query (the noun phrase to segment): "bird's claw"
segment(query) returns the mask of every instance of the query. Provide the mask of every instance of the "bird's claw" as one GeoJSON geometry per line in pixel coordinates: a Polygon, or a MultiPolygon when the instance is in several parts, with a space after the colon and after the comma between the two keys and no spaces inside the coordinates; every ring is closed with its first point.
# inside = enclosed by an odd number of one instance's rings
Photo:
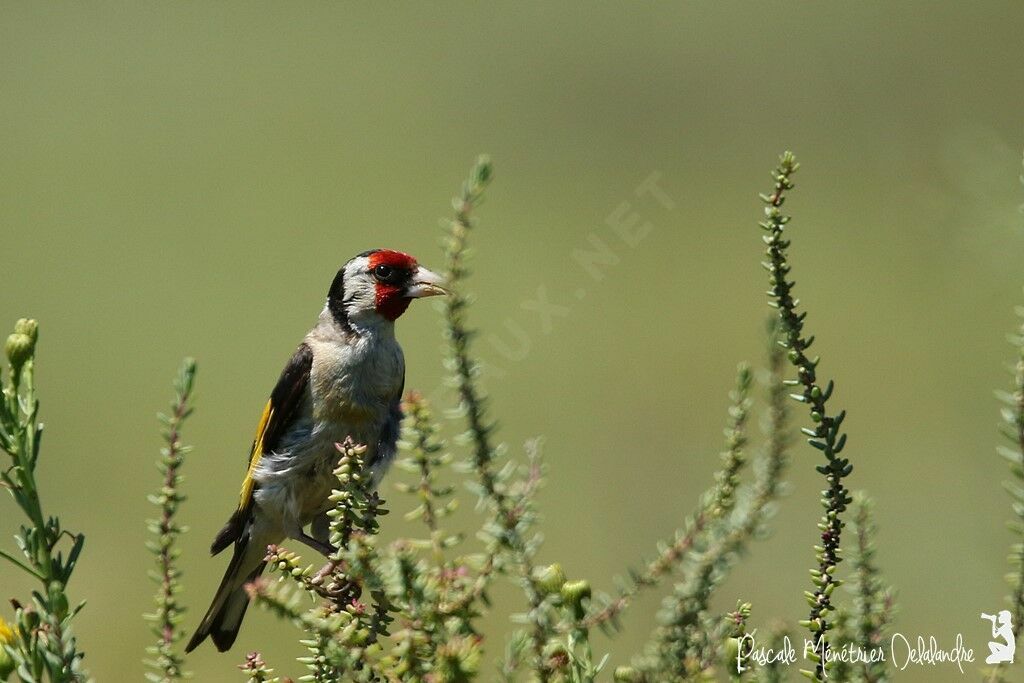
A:
{"type": "Polygon", "coordinates": [[[329,559],[336,554],[338,549],[329,543],[315,538],[304,533],[295,536],[297,540],[320,553],[329,559]]]}

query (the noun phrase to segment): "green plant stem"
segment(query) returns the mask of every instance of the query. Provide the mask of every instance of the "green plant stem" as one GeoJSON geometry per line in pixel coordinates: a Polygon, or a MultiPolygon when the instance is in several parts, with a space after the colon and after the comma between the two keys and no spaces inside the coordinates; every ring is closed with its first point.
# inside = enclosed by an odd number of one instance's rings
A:
{"type": "Polygon", "coordinates": [[[150,531],[157,539],[149,546],[156,556],[158,589],[155,599],[157,610],[146,617],[153,622],[152,630],[159,640],[149,651],[157,660],[147,663],[158,673],[151,675],[151,680],[164,683],[185,678],[183,657],[175,651],[174,644],[184,636],[179,626],[184,610],[176,598],[181,590],[180,580],[182,575],[176,563],[179,552],[176,539],[187,530],[176,522],[178,507],[186,499],[179,491],[182,478],[180,472],[185,456],[191,449],[181,443],[181,428],[190,414],[196,367],[195,361],[190,358],[184,360],[175,382],[175,399],[169,416],[160,416],[165,425],[163,436],[165,445],[161,452],[160,468],[164,476],[159,494],[150,497],[150,501],[160,507],[160,518],[149,522],[150,531]]]}
{"type": "MultiPolygon", "coordinates": [[[[1024,307],[1017,307],[1016,312],[1021,322],[1015,333],[1008,337],[1016,352],[1016,359],[1011,368],[1012,380],[1012,392],[1000,391],[996,392],[997,397],[1003,405],[1000,412],[1002,420],[1000,430],[1008,445],[997,445],[997,452],[1009,463],[1012,479],[1003,483],[1011,498],[1014,518],[1009,525],[1018,541],[1012,545],[1009,559],[1012,571],[1006,576],[1010,584],[1009,599],[1012,617],[1012,627],[1015,641],[1019,641],[1024,617],[1024,307]]],[[[985,670],[985,680],[991,683],[1005,682],[1003,665],[992,665],[985,670]]]]}
{"type": "MultiPolygon", "coordinates": [[[[816,545],[817,569],[812,573],[815,589],[806,595],[811,608],[808,619],[802,622],[811,632],[819,654],[828,647],[829,615],[833,611],[831,595],[840,582],[833,575],[840,560],[840,540],[844,524],[842,516],[851,500],[843,481],[853,471],[849,460],[839,456],[846,443],[846,435],[839,432],[846,412],[830,415],[826,406],[834,387],[831,381],[823,388],[818,384],[817,373],[818,358],[812,359],[805,354],[815,339],[802,334],[806,314],[796,312],[799,301],[792,297],[793,282],[786,279],[790,269],[787,252],[790,243],[782,235],[789,218],[781,213],[786,192],[794,187],[791,178],[799,166],[791,152],[785,152],[773,174],[775,184],[771,194],[761,196],[765,204],[766,219],[760,226],[768,233],[764,236],[769,260],[763,264],[769,273],[771,303],[777,310],[781,326],[781,345],[788,350],[788,357],[799,377],[790,384],[802,387],[802,393],[793,394],[793,398],[808,405],[813,428],[803,428],[810,444],[823,453],[826,463],[815,468],[826,478],[827,488],[822,499],[825,514],[820,524],[820,545],[816,545]]],[[[818,656],[813,674],[816,680],[825,680],[826,658],[818,656]]]]}
{"type": "MultiPolygon", "coordinates": [[[[729,421],[725,430],[726,448],[721,455],[723,464],[709,499],[708,513],[713,526],[702,540],[703,547],[686,568],[686,579],[677,585],[672,595],[665,599],[662,612],[663,624],[655,632],[655,646],[660,670],[667,675],[674,675],[698,662],[698,658],[691,656],[695,645],[696,628],[705,611],[713,589],[720,579],[721,564],[727,554],[736,550],[761,521],[761,511],[771,499],[758,495],[738,521],[729,519],[735,508],[740,474],[747,461],[744,451],[747,441],[746,428],[751,404],[749,393],[753,376],[746,363],[739,365],[735,389],[730,394],[729,421]]],[[[777,483],[759,482],[759,493],[775,491],[777,483]]]]}
{"type": "Polygon", "coordinates": [[[248,675],[248,683],[276,683],[280,679],[272,676],[273,669],[268,668],[260,652],[251,652],[246,656],[246,660],[239,668],[248,675]]]}
{"type": "MultiPolygon", "coordinates": [[[[996,395],[1004,404],[1001,412],[1003,434],[1011,446],[1000,446],[998,450],[1010,464],[1015,481],[1004,484],[1014,499],[1015,519],[1012,526],[1021,541],[1013,547],[1011,558],[1014,570],[1010,576],[1012,617],[1014,638],[1019,639],[1024,620],[1024,321],[1009,339],[1018,353],[1012,369],[1013,393],[1000,392],[996,395]]],[[[1024,320],[1024,306],[1017,309],[1018,316],[1024,320]]]]}
{"type": "Polygon", "coordinates": [[[84,536],[63,530],[58,518],[45,516],[35,471],[40,451],[42,426],[37,420],[39,408],[35,383],[35,349],[39,326],[32,320],[18,320],[4,347],[9,364],[8,382],[3,385],[3,399],[0,411],[0,444],[11,458],[11,466],[0,472],[0,483],[11,493],[31,525],[22,528],[15,538],[25,558],[24,563],[5,552],[1,557],[35,577],[42,585],[42,589],[33,593],[32,607],[18,607],[17,640],[14,646],[15,659],[25,672],[40,681],[46,673],[51,683],[60,683],[84,680],[87,675],[81,665],[82,654],[71,631],[70,620],[78,610],[69,609],[66,588],[84,545],[84,536]],[[54,550],[64,536],[71,538],[72,545],[67,554],[54,550]]]}
{"type": "Polygon", "coordinates": [[[419,501],[418,516],[426,527],[428,532],[434,563],[440,567],[445,561],[445,537],[440,525],[440,518],[450,513],[450,509],[440,497],[449,493],[450,489],[439,490],[436,485],[436,468],[445,462],[445,457],[437,454],[443,449],[435,440],[435,430],[426,400],[417,392],[410,392],[405,400],[405,409],[408,415],[408,433],[410,437],[407,447],[412,453],[412,464],[419,475],[419,482],[413,487],[406,487],[410,492],[414,490],[419,501]]]}
{"type": "MultiPolygon", "coordinates": [[[[684,532],[677,535],[674,542],[665,546],[654,561],[648,563],[643,571],[633,575],[631,583],[620,587],[618,596],[603,607],[586,617],[585,624],[589,627],[614,622],[628,606],[634,597],[643,590],[657,586],[664,577],[685,561],[704,538],[709,524],[720,518],[732,504],[731,499],[733,487],[723,486],[722,482],[734,481],[744,461],[736,456],[746,441],[744,430],[749,406],[745,403],[750,379],[749,368],[741,364],[738,375],[738,390],[743,396],[743,403],[735,404],[730,408],[731,422],[727,429],[730,441],[724,454],[722,468],[715,474],[716,486],[704,495],[701,502],[684,523],[684,532]]],[[[785,408],[773,417],[773,424],[778,424],[778,430],[773,428],[770,439],[776,436],[781,440],[768,450],[773,456],[770,460],[777,463],[777,469],[773,473],[777,482],[783,463],[785,447],[783,431],[785,424],[785,408]]]]}
{"type": "MultiPolygon", "coordinates": [[[[853,628],[857,644],[867,653],[883,645],[883,633],[891,618],[892,592],[884,587],[875,559],[875,545],[874,540],[877,530],[874,524],[872,502],[862,492],[854,496],[852,512],[853,516],[853,528],[856,539],[855,551],[851,559],[856,579],[854,587],[855,592],[853,628]]],[[[877,683],[888,679],[886,661],[864,662],[853,665],[856,683],[877,683]]]]}
{"type": "Polygon", "coordinates": [[[491,176],[491,165],[487,158],[481,157],[475,165],[458,198],[454,201],[455,217],[451,223],[447,246],[447,283],[452,290],[445,303],[446,326],[457,389],[473,446],[473,465],[485,497],[493,506],[497,523],[502,528],[501,541],[513,556],[518,567],[522,586],[530,608],[531,638],[534,660],[534,672],[542,682],[550,678],[544,663],[544,647],[550,635],[550,627],[543,615],[544,599],[533,579],[533,563],[521,532],[519,508],[500,485],[493,467],[496,451],[491,439],[495,426],[487,419],[484,399],[476,384],[476,366],[470,353],[471,333],[465,323],[465,312],[469,302],[458,286],[468,274],[465,264],[468,237],[473,225],[472,212],[479,203],[491,176]]]}

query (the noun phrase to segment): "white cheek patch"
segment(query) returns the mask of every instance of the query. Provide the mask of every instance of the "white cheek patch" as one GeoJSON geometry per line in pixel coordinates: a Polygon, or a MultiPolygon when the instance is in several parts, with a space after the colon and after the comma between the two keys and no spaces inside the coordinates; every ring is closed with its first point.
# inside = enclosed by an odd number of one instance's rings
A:
{"type": "Polygon", "coordinates": [[[368,273],[369,265],[369,257],[360,257],[352,260],[346,267],[344,287],[345,291],[344,301],[350,315],[364,311],[374,311],[376,306],[376,283],[373,277],[368,273]]]}

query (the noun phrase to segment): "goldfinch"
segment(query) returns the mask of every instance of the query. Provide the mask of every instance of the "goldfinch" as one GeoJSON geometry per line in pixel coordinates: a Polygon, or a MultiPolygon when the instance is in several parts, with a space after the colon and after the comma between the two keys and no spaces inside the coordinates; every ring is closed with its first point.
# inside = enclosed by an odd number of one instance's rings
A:
{"type": "Polygon", "coordinates": [[[233,544],[233,555],[208,611],[187,646],[188,653],[210,637],[219,651],[227,651],[235,640],[249,602],[244,586],[263,573],[267,546],[293,538],[326,555],[333,551],[328,540],[328,497],[336,482],[333,471],[339,455],[334,445],[348,438],[367,447],[365,458],[377,483],[394,457],[402,414],[400,405],[405,373],[403,352],[395,337],[394,324],[415,298],[445,294],[440,276],[420,266],[414,258],[397,250],[375,249],[353,257],[336,273],[320,316],[286,365],[264,408],[254,439],[238,506],[211,546],[213,556],[233,544]]]}

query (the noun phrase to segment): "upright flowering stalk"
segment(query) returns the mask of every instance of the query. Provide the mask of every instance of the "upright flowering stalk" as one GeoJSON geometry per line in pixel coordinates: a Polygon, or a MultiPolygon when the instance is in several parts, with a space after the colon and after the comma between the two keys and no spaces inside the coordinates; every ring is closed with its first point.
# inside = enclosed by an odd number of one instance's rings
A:
{"type": "Polygon", "coordinates": [[[418,506],[408,515],[408,519],[420,519],[430,534],[429,543],[434,564],[439,567],[445,565],[445,550],[458,544],[461,539],[459,535],[447,534],[441,525],[442,520],[452,514],[457,506],[457,501],[452,497],[453,487],[438,484],[439,471],[450,463],[451,457],[445,450],[445,446],[437,437],[437,428],[432,419],[430,408],[425,398],[419,392],[409,392],[404,401],[404,407],[408,417],[400,447],[411,455],[395,464],[400,467],[418,474],[420,479],[415,485],[402,483],[396,485],[401,491],[416,495],[418,506]]]}
{"type": "Polygon", "coordinates": [[[273,676],[273,670],[267,666],[262,656],[259,652],[254,651],[248,654],[244,663],[238,667],[247,674],[249,683],[276,683],[281,679],[273,676]]]}
{"type": "MultiPolygon", "coordinates": [[[[1010,585],[1009,598],[1014,639],[1019,640],[1024,619],[1024,307],[1017,307],[1016,312],[1021,320],[1015,332],[1007,337],[1015,349],[1015,357],[1010,369],[1012,376],[1011,391],[997,391],[996,396],[1002,405],[1000,431],[1005,439],[1004,443],[997,446],[997,452],[1009,462],[1012,478],[1004,482],[1004,486],[1011,496],[1011,508],[1013,515],[1009,525],[1017,541],[1011,545],[1009,559],[1011,570],[1006,577],[1010,585]]],[[[992,665],[986,669],[986,683],[1001,683],[1005,681],[1003,665],[992,665]]]]}
{"type": "Polygon", "coordinates": [[[474,333],[468,326],[467,315],[469,299],[460,287],[469,273],[465,264],[469,235],[474,225],[472,214],[491,178],[492,167],[488,157],[480,157],[453,203],[455,213],[444,245],[447,265],[446,279],[451,291],[445,302],[446,335],[449,346],[448,368],[459,397],[459,411],[468,425],[463,439],[471,445],[473,469],[477,479],[474,489],[489,508],[490,518],[483,531],[490,541],[488,553],[498,560],[507,557],[518,576],[529,606],[526,621],[531,625],[530,640],[533,673],[542,683],[550,678],[544,655],[545,645],[555,633],[551,605],[535,582],[534,557],[539,542],[528,536],[534,518],[531,497],[537,486],[512,480],[513,468],[494,466],[503,449],[492,440],[496,424],[487,416],[486,397],[477,380],[479,369],[470,352],[470,343],[474,333]]]}
{"type": "MultiPolygon", "coordinates": [[[[741,473],[746,464],[747,423],[752,403],[748,395],[752,384],[752,373],[747,363],[738,366],[736,386],[730,394],[729,420],[725,430],[726,448],[721,454],[722,468],[716,476],[716,485],[711,491],[708,514],[713,526],[702,542],[691,562],[684,565],[684,580],[676,585],[672,594],[664,599],[659,614],[661,623],[653,638],[659,673],[665,676],[695,675],[699,669],[699,646],[696,642],[700,633],[700,622],[716,582],[715,570],[718,566],[718,560],[727,552],[724,541],[733,534],[727,520],[736,506],[741,473]]],[[[742,533],[736,530],[737,544],[742,533]]]]}
{"type": "Polygon", "coordinates": [[[176,517],[179,506],[185,499],[179,489],[182,479],[180,472],[186,455],[192,448],[181,443],[181,427],[192,411],[191,404],[196,368],[195,360],[188,358],[183,363],[175,382],[175,398],[169,415],[160,414],[159,418],[164,426],[162,433],[165,445],[161,450],[159,468],[163,478],[159,492],[148,499],[161,510],[159,518],[147,521],[148,530],[156,538],[147,545],[156,558],[157,570],[153,576],[159,587],[155,597],[156,611],[144,617],[152,623],[151,629],[158,641],[146,651],[156,658],[146,664],[155,671],[147,675],[152,682],[167,683],[187,677],[183,669],[183,658],[174,646],[184,635],[179,627],[184,611],[177,598],[181,590],[181,572],[176,565],[180,551],[177,544],[178,537],[188,529],[178,523],[176,517]]]}
{"type": "MultiPolygon", "coordinates": [[[[874,539],[876,535],[872,501],[861,491],[854,495],[852,510],[854,531],[856,542],[851,562],[854,569],[854,600],[853,627],[857,645],[867,653],[883,646],[884,631],[891,622],[894,600],[893,590],[884,584],[875,560],[876,549],[874,539]]],[[[856,683],[879,683],[888,679],[887,662],[882,661],[854,663],[852,681],[856,683]]]]}
{"type": "Polygon", "coordinates": [[[16,600],[16,620],[12,642],[5,647],[18,669],[33,680],[47,679],[52,683],[78,682],[87,678],[71,625],[72,619],[81,607],[70,608],[66,588],[84,545],[84,536],[64,530],[58,518],[44,513],[36,476],[43,426],[37,419],[39,406],[35,384],[35,352],[39,325],[34,320],[20,319],[4,346],[10,369],[0,397],[0,447],[11,459],[0,470],[0,486],[8,490],[27,519],[15,536],[22,558],[0,550],[0,556],[39,581],[40,589],[33,592],[31,604],[25,605],[16,600]],[[67,536],[71,544],[66,552],[58,547],[67,536]]]}
{"type": "Polygon", "coordinates": [[[844,523],[842,517],[852,499],[843,481],[852,472],[852,466],[846,458],[840,456],[846,443],[846,435],[840,431],[846,412],[830,413],[828,403],[835,386],[830,379],[823,387],[817,375],[818,358],[805,355],[815,339],[804,335],[803,330],[806,313],[797,313],[798,301],[791,293],[795,283],[787,279],[790,269],[787,252],[790,242],[782,236],[789,219],[781,211],[786,192],[795,187],[791,179],[798,166],[792,153],[785,152],[773,174],[774,186],[770,195],[760,195],[765,204],[766,219],[760,224],[767,234],[763,238],[767,246],[768,261],[762,263],[769,273],[771,305],[777,309],[781,327],[780,344],[788,350],[788,358],[799,377],[786,383],[800,389],[792,397],[808,406],[812,427],[802,429],[812,446],[822,452],[825,462],[815,468],[825,477],[826,487],[821,502],[825,512],[819,524],[820,543],[815,545],[817,567],[811,571],[815,590],[805,593],[811,610],[808,619],[801,622],[811,633],[817,650],[811,657],[815,662],[815,669],[803,673],[814,680],[825,680],[827,667],[824,655],[828,645],[829,619],[833,611],[831,596],[840,582],[834,576],[840,557],[840,539],[844,523]]]}
{"type": "MultiPolygon", "coordinates": [[[[698,506],[683,523],[683,532],[677,532],[673,543],[659,543],[659,555],[642,570],[632,572],[632,582],[620,584],[618,598],[612,599],[603,598],[603,606],[588,616],[587,626],[600,625],[606,628],[617,623],[621,613],[641,590],[657,586],[666,575],[689,562],[706,547],[720,513],[724,512],[726,496],[732,497],[736,477],[743,462],[742,449],[746,442],[745,424],[749,407],[747,397],[751,375],[745,364],[739,367],[736,392],[740,393],[739,402],[734,401],[730,408],[730,421],[726,428],[727,448],[723,455],[721,468],[715,474],[715,484],[702,495],[698,506]]],[[[766,429],[768,439],[763,456],[757,460],[758,477],[753,497],[740,519],[725,534],[738,541],[753,533],[766,518],[770,503],[780,495],[781,477],[785,465],[788,444],[785,387],[782,383],[783,354],[777,343],[777,322],[773,317],[768,330],[769,344],[769,402],[766,429]]],[[[716,562],[734,549],[729,545],[717,544],[723,555],[713,558],[704,552],[704,561],[716,562]]]]}
{"type": "MultiPolygon", "coordinates": [[[[1017,352],[1012,367],[1012,391],[997,392],[997,396],[1003,405],[1001,412],[1001,431],[1007,443],[997,447],[998,451],[1010,464],[1013,480],[1004,483],[1013,498],[1014,517],[1010,528],[1024,541],[1024,306],[1018,307],[1017,312],[1022,321],[1017,330],[1009,339],[1017,352]]],[[[1010,557],[1013,570],[1008,577],[1011,587],[1012,620],[1014,636],[1019,638],[1024,618],[1024,542],[1013,545],[1010,557]]]]}

